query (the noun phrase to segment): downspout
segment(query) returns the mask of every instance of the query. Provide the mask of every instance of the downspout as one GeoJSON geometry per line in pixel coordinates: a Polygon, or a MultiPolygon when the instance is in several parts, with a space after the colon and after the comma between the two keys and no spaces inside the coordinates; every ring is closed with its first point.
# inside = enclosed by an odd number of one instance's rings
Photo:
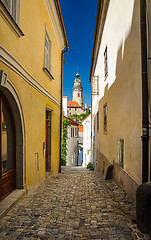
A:
{"type": "Polygon", "coordinates": [[[61,173],[61,160],[62,144],[62,116],[63,118],[62,113],[62,105],[63,89],[63,74],[64,58],[64,54],[68,51],[69,47],[67,45],[66,49],[61,52],[61,92],[60,96],[61,94],[60,105],[60,152],[59,156],[60,154],[59,159],[59,173],[61,173]]]}
{"type": "Polygon", "coordinates": [[[148,164],[149,152],[149,119],[148,100],[148,82],[147,63],[147,42],[146,23],[146,0],[142,0],[140,1],[141,21],[141,48],[142,52],[141,56],[142,62],[142,183],[144,183],[148,182],[148,168],[149,162],[148,164]]]}

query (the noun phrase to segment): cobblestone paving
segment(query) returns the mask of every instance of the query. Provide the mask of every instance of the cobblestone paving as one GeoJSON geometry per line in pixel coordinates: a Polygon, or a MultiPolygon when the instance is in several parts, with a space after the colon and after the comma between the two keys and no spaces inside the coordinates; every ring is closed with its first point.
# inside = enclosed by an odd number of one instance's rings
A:
{"type": "Polygon", "coordinates": [[[50,177],[39,186],[33,193],[28,195],[23,201],[19,203],[8,213],[0,221],[0,239],[33,239],[48,239],[52,240],[57,239],[59,240],[98,239],[96,240],[105,239],[129,239],[149,239],[148,235],[143,235],[137,230],[136,225],[132,220],[135,219],[135,206],[123,191],[112,181],[105,181],[101,175],[93,171],[74,171],[77,169],[71,169],[57,176],[50,177]]]}

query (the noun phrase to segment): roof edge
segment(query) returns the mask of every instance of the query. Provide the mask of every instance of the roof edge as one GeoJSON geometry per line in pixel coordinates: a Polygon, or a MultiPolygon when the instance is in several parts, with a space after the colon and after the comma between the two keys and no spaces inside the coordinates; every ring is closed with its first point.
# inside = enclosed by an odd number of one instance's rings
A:
{"type": "Polygon", "coordinates": [[[70,49],[69,48],[69,44],[68,41],[65,27],[62,13],[60,2],[59,0],[55,0],[54,2],[55,4],[59,19],[60,23],[63,33],[65,41],[66,50],[70,49]]]}
{"type": "Polygon", "coordinates": [[[96,65],[97,57],[98,59],[99,48],[101,41],[103,31],[106,18],[107,13],[110,0],[98,0],[97,12],[96,17],[95,27],[94,36],[92,52],[91,63],[89,78],[89,82],[91,83],[91,79],[94,73],[94,70],[96,65]]]}

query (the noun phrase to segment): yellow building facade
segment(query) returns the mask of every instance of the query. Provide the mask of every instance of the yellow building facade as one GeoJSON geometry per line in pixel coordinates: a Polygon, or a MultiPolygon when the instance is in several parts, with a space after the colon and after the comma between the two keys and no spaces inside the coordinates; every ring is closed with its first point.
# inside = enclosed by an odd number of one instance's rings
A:
{"type": "Polygon", "coordinates": [[[1,73],[0,80],[0,93],[1,129],[0,178],[0,199],[2,199],[15,188],[24,188],[31,189],[36,187],[39,183],[45,179],[46,175],[50,173],[54,174],[59,172],[60,164],[61,118],[62,80],[63,56],[65,51],[68,50],[68,42],[65,29],[59,0],[55,1],[46,0],[26,1],[19,0],[15,1],[9,0],[10,1],[2,0],[0,3],[0,69],[1,73]]]}

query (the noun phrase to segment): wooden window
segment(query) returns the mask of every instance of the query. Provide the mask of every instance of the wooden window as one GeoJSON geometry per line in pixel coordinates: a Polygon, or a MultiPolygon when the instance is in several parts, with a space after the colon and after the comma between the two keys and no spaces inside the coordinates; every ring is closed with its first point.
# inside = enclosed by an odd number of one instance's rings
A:
{"type": "Polygon", "coordinates": [[[103,112],[104,114],[103,113],[104,119],[104,134],[107,134],[107,105],[106,103],[103,107],[103,112]]]}
{"type": "Polygon", "coordinates": [[[107,47],[105,48],[104,57],[104,67],[105,81],[107,79],[108,73],[108,54],[107,47]]]}

